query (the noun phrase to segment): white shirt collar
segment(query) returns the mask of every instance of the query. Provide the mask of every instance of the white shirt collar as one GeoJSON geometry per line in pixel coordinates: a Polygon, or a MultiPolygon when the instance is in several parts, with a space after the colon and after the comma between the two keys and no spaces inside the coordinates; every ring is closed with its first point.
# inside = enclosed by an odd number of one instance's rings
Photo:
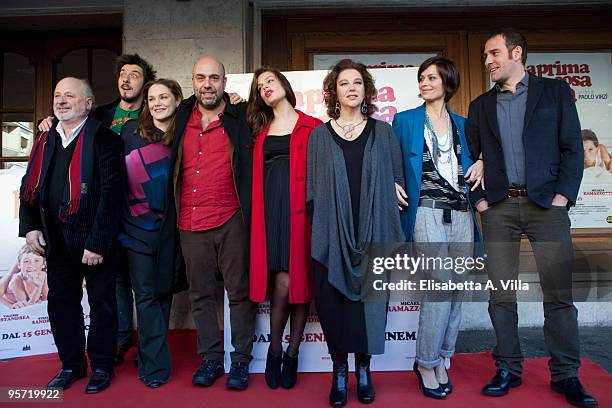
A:
{"type": "Polygon", "coordinates": [[[58,122],[56,129],[61,138],[63,148],[67,148],[70,143],[76,138],[83,127],[88,118],[87,116],[79,125],[72,130],[68,136],[65,135],[64,130],[60,122],[58,122]]]}

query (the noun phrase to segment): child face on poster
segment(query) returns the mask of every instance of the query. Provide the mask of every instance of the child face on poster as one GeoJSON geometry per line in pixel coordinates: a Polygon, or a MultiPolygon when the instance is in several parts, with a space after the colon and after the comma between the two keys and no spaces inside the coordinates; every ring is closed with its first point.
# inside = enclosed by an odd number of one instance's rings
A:
{"type": "Polygon", "coordinates": [[[30,283],[41,287],[46,277],[46,266],[45,259],[41,256],[34,253],[26,253],[22,255],[19,264],[19,270],[24,283],[30,283]]]}

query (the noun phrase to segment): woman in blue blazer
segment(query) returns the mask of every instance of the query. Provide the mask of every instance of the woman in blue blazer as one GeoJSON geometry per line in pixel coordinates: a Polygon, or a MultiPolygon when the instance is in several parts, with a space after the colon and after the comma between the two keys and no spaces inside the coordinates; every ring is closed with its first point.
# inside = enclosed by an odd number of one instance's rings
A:
{"type": "MultiPolygon", "coordinates": [[[[402,226],[407,241],[412,243],[413,254],[420,256],[462,258],[474,256],[473,244],[479,237],[476,220],[468,198],[470,182],[479,183],[483,180],[480,163],[472,168],[473,163],[464,133],[464,119],[450,111],[446,104],[457,91],[459,84],[459,73],[454,63],[445,58],[437,56],[428,59],[421,64],[418,71],[419,91],[425,103],[417,108],[398,113],[394,118],[393,127],[401,147],[404,161],[404,170],[409,206],[401,215],[402,226]],[[463,169],[471,169],[466,173],[473,178],[468,179],[463,169]]],[[[428,291],[421,303],[414,370],[424,395],[442,400],[453,390],[445,366],[446,361],[453,355],[460,323],[461,291],[428,291]]],[[[418,271],[419,278],[443,283],[465,281],[466,273],[459,267],[452,269],[433,269],[418,271]]]]}

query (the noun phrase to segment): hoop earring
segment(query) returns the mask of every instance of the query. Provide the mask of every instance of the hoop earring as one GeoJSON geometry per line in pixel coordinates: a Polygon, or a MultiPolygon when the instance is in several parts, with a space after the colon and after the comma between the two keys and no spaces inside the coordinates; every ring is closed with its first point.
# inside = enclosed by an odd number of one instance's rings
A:
{"type": "Polygon", "coordinates": [[[340,105],[338,101],[337,101],[335,105],[335,107],[334,112],[339,115],[340,113],[340,105]]]}
{"type": "Polygon", "coordinates": [[[367,114],[368,110],[368,105],[365,100],[366,99],[364,99],[361,106],[361,111],[363,114],[367,114]]]}

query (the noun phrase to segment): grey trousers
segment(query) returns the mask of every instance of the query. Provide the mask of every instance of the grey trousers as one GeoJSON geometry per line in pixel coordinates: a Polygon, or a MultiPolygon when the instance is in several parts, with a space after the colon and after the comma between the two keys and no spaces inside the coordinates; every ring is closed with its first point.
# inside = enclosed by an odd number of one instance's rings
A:
{"type": "Polygon", "coordinates": [[[185,261],[189,288],[188,292],[190,300],[192,313],[198,336],[198,352],[203,359],[210,360],[223,361],[224,353],[217,316],[217,302],[216,298],[217,276],[221,275],[228,294],[232,343],[234,350],[231,354],[231,362],[250,362],[255,325],[256,305],[249,300],[249,279],[248,234],[240,210],[228,221],[219,227],[204,231],[180,231],[181,246],[185,261]]]}
{"type": "MultiPolygon", "coordinates": [[[[482,227],[489,279],[499,289],[500,281],[518,279],[520,242],[522,233],[527,236],[531,244],[534,254],[544,298],[544,336],[546,345],[551,356],[549,367],[553,382],[576,376],[580,365],[579,356],[579,342],[577,320],[577,311],[573,304],[572,293],[572,274],[573,252],[570,230],[570,221],[565,207],[555,207],[545,209],[533,203],[526,197],[509,198],[481,213],[482,227]]],[[[507,369],[515,375],[521,375],[523,358],[518,337],[518,316],[515,290],[490,291],[489,314],[498,342],[492,354],[497,367],[507,369]]]]}
{"type": "MultiPolygon", "coordinates": [[[[419,365],[425,368],[434,368],[441,363],[440,357],[450,358],[454,354],[456,341],[461,319],[461,301],[464,293],[455,291],[447,294],[438,293],[425,297],[421,303],[420,308],[419,324],[416,348],[416,360],[419,365]]],[[[417,211],[413,239],[414,256],[424,255],[428,257],[473,257],[472,245],[467,243],[473,243],[474,231],[471,212],[451,211],[451,223],[444,223],[443,218],[443,210],[424,207],[419,207],[417,211]]],[[[458,281],[464,281],[465,274],[458,274],[454,271],[441,268],[429,269],[418,276],[422,279],[431,279],[437,282],[458,281]]]]}

